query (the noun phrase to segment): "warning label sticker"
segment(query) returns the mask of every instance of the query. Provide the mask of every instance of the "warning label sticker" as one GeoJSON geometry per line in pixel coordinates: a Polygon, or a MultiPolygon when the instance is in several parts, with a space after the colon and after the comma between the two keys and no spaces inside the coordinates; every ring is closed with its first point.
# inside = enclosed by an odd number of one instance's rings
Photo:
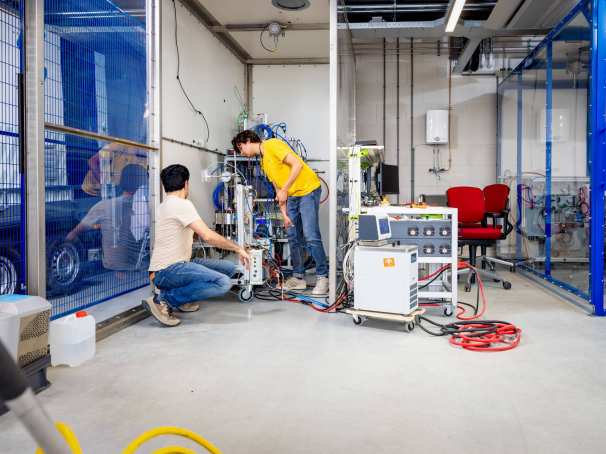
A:
{"type": "Polygon", "coordinates": [[[383,259],[384,267],[388,268],[389,267],[395,267],[395,258],[385,258],[383,259]]]}

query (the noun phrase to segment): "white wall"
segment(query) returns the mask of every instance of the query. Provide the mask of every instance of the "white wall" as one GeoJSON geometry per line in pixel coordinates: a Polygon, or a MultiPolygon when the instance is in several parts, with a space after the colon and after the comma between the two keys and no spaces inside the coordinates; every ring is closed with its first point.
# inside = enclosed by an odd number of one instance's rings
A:
{"type": "MultiPolygon", "coordinates": [[[[296,137],[302,140],[308,152],[309,164],[324,180],[328,182],[329,134],[329,65],[298,65],[294,66],[253,66],[253,113],[268,113],[269,123],[284,122],[288,124],[288,136],[296,137]]],[[[329,214],[327,201],[320,208],[320,224],[324,245],[328,245],[328,230],[329,214]]]]}
{"type": "MultiPolygon", "coordinates": [[[[415,178],[415,194],[443,194],[449,186],[464,185],[482,186],[495,182],[496,168],[496,83],[493,77],[454,76],[452,82],[451,145],[453,160],[452,169],[438,179],[427,171],[433,164],[432,148],[425,145],[425,114],[427,110],[448,108],[448,56],[414,55],[414,143],[416,151],[415,178]]],[[[358,55],[356,123],[358,139],[376,139],[379,143],[383,142],[383,87],[383,59],[382,54],[358,55]]],[[[411,190],[410,175],[411,154],[410,115],[411,108],[410,89],[410,55],[408,49],[400,55],[400,202],[410,201],[411,190]]],[[[386,162],[392,165],[397,163],[396,146],[396,58],[393,51],[393,44],[388,44],[388,54],[386,64],[386,135],[384,143],[386,147],[386,162]]],[[[442,168],[447,166],[448,146],[440,146],[442,168]]]]}
{"type": "Polygon", "coordinates": [[[329,146],[328,142],[329,128],[328,120],[329,92],[329,65],[298,65],[294,66],[253,66],[253,113],[267,113],[270,123],[285,121],[288,126],[288,135],[299,138],[304,142],[310,159],[329,159],[329,146]]]}
{"type": "MultiPolygon", "coordinates": [[[[231,139],[235,133],[237,115],[242,108],[235,94],[235,86],[244,96],[244,66],[193,16],[177,1],[177,14],[179,46],[181,61],[181,80],[196,107],[204,112],[210,127],[210,140],[205,146],[211,149],[217,148],[222,152],[229,148],[231,139]]],[[[204,142],[206,132],[202,119],[193,112],[180,89],[176,78],[177,70],[177,58],[174,35],[175,27],[173,4],[171,0],[162,0],[162,136],[188,143],[195,141],[204,142]]],[[[201,170],[217,162],[218,156],[162,140],[162,167],[177,163],[188,166],[191,174],[191,198],[203,218],[208,222],[214,222],[211,195],[215,183],[202,183],[201,170]]]]}

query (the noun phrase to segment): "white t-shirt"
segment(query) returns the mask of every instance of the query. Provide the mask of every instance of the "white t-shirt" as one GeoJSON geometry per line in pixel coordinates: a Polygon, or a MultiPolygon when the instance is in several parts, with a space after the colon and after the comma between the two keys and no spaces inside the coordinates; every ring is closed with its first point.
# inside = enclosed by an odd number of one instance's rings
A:
{"type": "Polygon", "coordinates": [[[106,269],[115,270],[137,270],[139,258],[142,252],[141,248],[145,246],[141,241],[146,233],[149,232],[149,215],[147,201],[139,196],[139,200],[134,196],[123,195],[118,197],[100,201],[94,205],[82,220],[82,224],[90,228],[100,225],[102,237],[103,265],[106,269]]]}
{"type": "Polygon", "coordinates": [[[149,270],[150,271],[158,271],[176,263],[190,260],[192,255],[193,235],[194,231],[187,227],[187,226],[196,221],[201,219],[196,209],[191,201],[174,196],[168,196],[163,203],[159,206],[155,229],[155,238],[149,270]]]}

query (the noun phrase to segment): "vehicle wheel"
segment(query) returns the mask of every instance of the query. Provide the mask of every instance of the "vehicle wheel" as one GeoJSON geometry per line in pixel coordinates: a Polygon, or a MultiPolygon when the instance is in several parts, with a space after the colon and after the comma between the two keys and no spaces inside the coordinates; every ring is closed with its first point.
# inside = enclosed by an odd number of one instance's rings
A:
{"type": "Polygon", "coordinates": [[[404,326],[404,331],[408,333],[413,331],[415,327],[415,323],[412,321],[408,322],[406,322],[404,326]]]}
{"type": "Polygon", "coordinates": [[[507,290],[511,289],[512,285],[511,283],[507,281],[503,281],[502,284],[503,288],[507,290]]]}
{"type": "Polygon", "coordinates": [[[249,302],[253,299],[253,290],[247,287],[243,287],[245,288],[240,289],[238,296],[240,301],[244,303],[249,302]]]}
{"type": "Polygon", "coordinates": [[[352,315],[352,319],[354,324],[356,325],[360,325],[362,322],[362,318],[360,316],[356,315],[352,315]]]}
{"type": "Polygon", "coordinates": [[[78,283],[81,271],[81,260],[78,247],[76,243],[65,241],[57,241],[51,245],[48,252],[47,282],[49,294],[53,295],[69,293],[78,283]]]}
{"type": "Polygon", "coordinates": [[[13,294],[17,289],[19,278],[18,264],[17,255],[8,250],[0,252],[0,295],[9,294],[13,294]]]}
{"type": "Polygon", "coordinates": [[[443,312],[445,316],[449,317],[453,315],[453,309],[450,305],[446,305],[448,306],[445,306],[443,312]]]}

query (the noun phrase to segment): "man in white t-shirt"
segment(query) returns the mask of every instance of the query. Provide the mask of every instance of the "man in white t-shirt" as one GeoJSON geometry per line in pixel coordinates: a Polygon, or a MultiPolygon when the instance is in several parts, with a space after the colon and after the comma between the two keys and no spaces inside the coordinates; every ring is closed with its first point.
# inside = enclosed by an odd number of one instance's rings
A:
{"type": "Polygon", "coordinates": [[[119,187],[122,192],[120,196],[102,200],[94,205],[80,222],[66,237],[66,241],[74,241],[82,232],[100,227],[102,239],[102,262],[105,269],[117,271],[127,271],[143,269],[147,268],[147,264],[142,264],[147,244],[144,241],[149,231],[149,215],[148,204],[146,195],[147,191],[148,175],[146,168],[137,164],[128,164],[122,170],[119,187]]]}
{"type": "Polygon", "coordinates": [[[172,312],[172,308],[185,312],[193,312],[199,309],[198,301],[222,295],[231,289],[231,278],[239,269],[235,263],[225,260],[191,259],[194,232],[209,244],[219,248],[235,252],[243,265],[249,266],[250,257],[246,250],[210,229],[200,217],[192,202],[187,199],[189,192],[189,170],[181,165],[171,165],[161,171],[161,179],[166,195],[165,200],[160,204],[156,219],[154,244],[149,269],[151,282],[159,290],[159,294],[144,300],[143,304],[154,317],[165,326],[177,326],[181,321],[172,312]]]}

